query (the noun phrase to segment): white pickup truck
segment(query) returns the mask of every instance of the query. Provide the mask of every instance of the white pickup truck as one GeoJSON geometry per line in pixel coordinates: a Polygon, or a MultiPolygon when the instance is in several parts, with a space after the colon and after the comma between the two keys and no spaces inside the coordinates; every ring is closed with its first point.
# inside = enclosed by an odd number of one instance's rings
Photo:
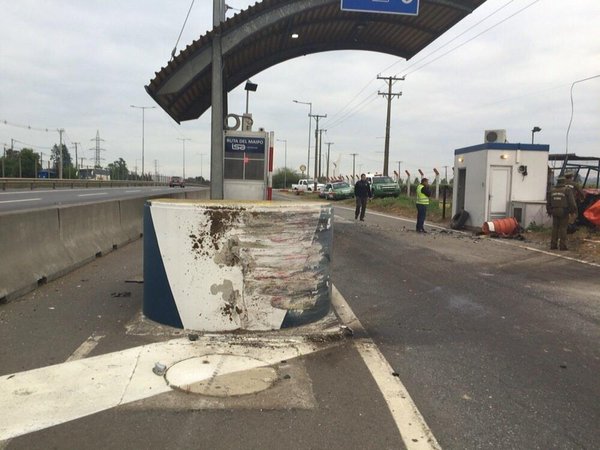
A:
{"type": "MultiPolygon", "coordinates": [[[[307,191],[312,192],[314,189],[314,180],[304,179],[300,179],[297,184],[292,184],[292,189],[293,191],[302,192],[307,191]]],[[[323,188],[324,188],[325,185],[321,183],[317,183],[317,191],[318,191],[323,188]]]]}

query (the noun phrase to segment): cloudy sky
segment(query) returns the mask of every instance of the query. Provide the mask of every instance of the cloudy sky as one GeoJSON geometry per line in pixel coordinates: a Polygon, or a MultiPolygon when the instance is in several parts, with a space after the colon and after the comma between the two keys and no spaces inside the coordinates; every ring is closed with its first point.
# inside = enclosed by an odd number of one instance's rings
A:
{"type": "MultiPolygon", "coordinates": [[[[387,87],[376,76],[407,75],[393,87],[404,94],[392,104],[390,171],[400,165],[414,174],[419,168],[431,176],[434,166],[444,173],[444,166],[452,167],[454,149],[482,143],[485,129],[506,129],[508,141],[530,143],[532,126],[543,128],[535,137],[537,143],[549,144],[551,153],[564,153],[571,110],[570,90],[573,82],[600,75],[600,0],[490,0],[410,61],[383,54],[347,51],[304,56],[271,68],[253,78],[259,89],[249,97],[255,125],[275,132],[276,139],[287,140],[287,166],[294,169],[307,162],[308,106],[292,103],[293,99],[313,103],[313,113],[329,115],[320,125],[327,130],[323,142],[331,142],[331,162],[338,161],[342,174],[352,173],[352,153],[356,153],[356,171],[382,170],[385,127],[386,101],[376,92],[387,87]]],[[[0,1],[0,145],[33,148],[47,157],[50,147],[59,141],[58,128],[64,128],[66,143],[74,157],[76,141],[85,165],[93,164],[93,140],[99,131],[105,164],[122,157],[131,169],[141,171],[142,112],[129,105],[154,106],[144,87],[168,61],[192,1],[116,0],[61,1],[55,0],[0,1]]],[[[197,120],[178,125],[159,108],[145,112],[145,171],[171,175],[182,174],[183,138],[186,146],[186,176],[210,175],[210,110],[197,120]]],[[[600,77],[574,84],[574,114],[567,149],[580,155],[600,157],[600,77]]],[[[178,51],[208,31],[212,22],[212,0],[196,0],[179,44],[178,51]]],[[[242,113],[246,107],[243,84],[229,94],[230,113],[242,113]]],[[[285,143],[276,141],[276,167],[284,167],[285,143]]],[[[230,6],[245,10],[253,0],[226,0],[230,6]]]]}

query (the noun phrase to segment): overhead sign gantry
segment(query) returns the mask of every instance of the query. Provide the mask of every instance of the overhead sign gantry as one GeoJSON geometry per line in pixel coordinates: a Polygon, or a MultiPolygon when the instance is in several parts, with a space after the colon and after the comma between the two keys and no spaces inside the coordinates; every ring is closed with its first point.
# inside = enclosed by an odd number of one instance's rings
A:
{"type": "Polygon", "coordinates": [[[419,10],[419,0],[341,0],[341,9],[349,11],[385,13],[392,14],[417,15],[419,10]]]}

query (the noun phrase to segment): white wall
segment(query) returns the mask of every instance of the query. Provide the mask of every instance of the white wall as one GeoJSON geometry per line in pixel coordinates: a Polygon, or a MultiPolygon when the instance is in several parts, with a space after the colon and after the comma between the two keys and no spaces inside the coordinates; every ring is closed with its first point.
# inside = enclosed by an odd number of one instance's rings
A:
{"type": "MultiPolygon", "coordinates": [[[[547,146],[534,146],[535,150],[531,149],[527,150],[517,149],[517,147],[533,147],[525,144],[498,144],[482,146],[481,150],[474,147],[473,151],[460,152],[467,149],[460,149],[455,152],[454,164],[455,170],[454,177],[455,183],[458,182],[458,169],[466,167],[465,203],[464,208],[470,216],[466,226],[479,227],[486,221],[490,220],[488,216],[489,190],[491,166],[507,166],[512,167],[512,171],[509,204],[514,201],[527,202],[540,202],[545,201],[547,184],[548,168],[548,155],[547,146]],[[527,174],[525,177],[519,170],[520,165],[527,166],[527,174]],[[493,146],[499,148],[488,148],[493,146]]],[[[453,194],[453,216],[456,212],[458,190],[456,184],[453,194]]]]}
{"type": "MultiPolygon", "coordinates": [[[[464,208],[469,214],[469,219],[466,224],[468,226],[478,227],[483,224],[487,207],[487,152],[483,151],[478,151],[455,156],[455,160],[454,164],[455,170],[455,184],[458,179],[458,169],[462,168],[466,168],[465,191],[465,201],[464,208]]],[[[456,214],[457,195],[458,191],[456,184],[453,194],[453,215],[456,214]]]]}

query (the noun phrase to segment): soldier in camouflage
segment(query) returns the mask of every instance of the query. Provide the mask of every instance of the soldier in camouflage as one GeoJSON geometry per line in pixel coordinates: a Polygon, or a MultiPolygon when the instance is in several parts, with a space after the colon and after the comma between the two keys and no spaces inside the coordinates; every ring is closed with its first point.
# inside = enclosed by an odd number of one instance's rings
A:
{"type": "Polygon", "coordinates": [[[565,186],[572,189],[577,207],[577,210],[575,214],[570,214],[569,219],[569,224],[573,224],[577,221],[577,217],[579,213],[579,209],[585,198],[585,194],[580,184],[575,180],[574,172],[566,172],[564,176],[565,178],[565,186]]]}
{"type": "Polygon", "coordinates": [[[566,240],[567,234],[567,229],[569,221],[569,214],[577,213],[577,207],[572,188],[565,186],[565,177],[559,177],[555,188],[553,188],[547,202],[547,213],[552,216],[553,220],[551,243],[550,249],[557,249],[560,245],[560,250],[567,250],[566,240]]]}

